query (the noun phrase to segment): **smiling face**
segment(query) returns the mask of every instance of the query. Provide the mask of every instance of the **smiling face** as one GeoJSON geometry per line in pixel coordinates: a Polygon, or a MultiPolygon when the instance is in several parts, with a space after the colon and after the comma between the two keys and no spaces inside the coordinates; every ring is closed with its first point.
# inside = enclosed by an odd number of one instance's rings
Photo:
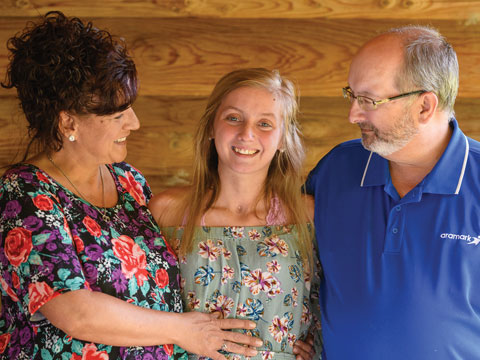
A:
{"type": "Polygon", "coordinates": [[[76,153],[93,159],[100,164],[106,164],[123,161],[127,154],[127,138],[130,134],[130,132],[139,128],[139,122],[132,108],[129,108],[124,111],[110,115],[102,116],[92,114],[75,116],[77,125],[74,134],[76,139],[73,145],[76,153]]]}
{"type": "MultiPolygon", "coordinates": [[[[376,110],[368,111],[361,109],[356,100],[352,103],[349,114],[349,120],[360,127],[362,134],[362,144],[368,150],[373,151],[384,157],[388,156],[404,148],[414,137],[418,132],[418,125],[411,111],[410,98],[405,97],[379,105],[376,110]]],[[[392,35],[383,35],[369,42],[360,50],[353,60],[350,69],[348,80],[349,85],[356,95],[362,95],[378,100],[398,95],[399,91],[396,86],[395,77],[403,63],[403,47],[400,38],[392,35]]]]}
{"type": "Polygon", "coordinates": [[[283,128],[282,121],[282,100],[264,88],[248,87],[240,87],[227,94],[223,99],[216,113],[213,126],[213,136],[218,157],[218,168],[219,174],[228,172],[235,173],[256,173],[265,177],[270,164],[276,152],[281,146],[281,140],[283,128]]]}

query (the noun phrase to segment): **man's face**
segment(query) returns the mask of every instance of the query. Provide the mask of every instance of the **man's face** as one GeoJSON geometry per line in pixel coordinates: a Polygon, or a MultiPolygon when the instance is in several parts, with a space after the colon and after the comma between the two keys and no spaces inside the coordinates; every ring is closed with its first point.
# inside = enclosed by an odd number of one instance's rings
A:
{"type": "MultiPolygon", "coordinates": [[[[377,109],[369,111],[361,108],[357,101],[353,101],[349,114],[349,121],[359,126],[362,133],[362,144],[368,150],[376,152],[381,156],[386,157],[404,148],[418,132],[418,125],[412,113],[409,98],[401,98],[382,104],[378,105],[377,109]]],[[[395,76],[403,62],[403,50],[397,37],[390,36],[382,36],[366,44],[353,59],[348,78],[348,83],[355,95],[362,95],[376,100],[380,100],[398,95],[400,94],[395,85],[395,76]]]]}

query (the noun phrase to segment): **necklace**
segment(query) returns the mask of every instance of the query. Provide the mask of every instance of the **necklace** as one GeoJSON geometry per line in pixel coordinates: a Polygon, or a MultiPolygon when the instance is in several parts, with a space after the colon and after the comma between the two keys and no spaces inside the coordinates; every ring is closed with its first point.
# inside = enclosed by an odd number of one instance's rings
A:
{"type": "MultiPolygon", "coordinates": [[[[106,215],[105,203],[105,199],[104,184],[103,175],[100,167],[99,166],[99,170],[102,188],[102,203],[103,211],[92,203],[90,203],[100,214],[102,218],[105,222],[110,222],[110,217],[106,215]]],[[[65,178],[75,190],[82,198],[86,200],[86,198],[78,189],[64,172],[53,160],[50,155],[46,154],[47,158],[52,164],[65,178]]]]}

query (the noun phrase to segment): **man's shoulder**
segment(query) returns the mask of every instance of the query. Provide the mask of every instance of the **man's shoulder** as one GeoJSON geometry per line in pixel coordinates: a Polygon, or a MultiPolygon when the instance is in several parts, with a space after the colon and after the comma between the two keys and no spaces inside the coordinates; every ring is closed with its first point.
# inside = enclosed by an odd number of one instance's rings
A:
{"type": "Polygon", "coordinates": [[[351,165],[359,162],[362,163],[367,160],[371,153],[371,152],[365,149],[362,144],[360,139],[354,139],[341,143],[337,145],[328,152],[318,163],[312,172],[320,171],[320,169],[330,168],[341,168],[346,167],[347,169],[351,167],[351,165]]]}
{"type": "Polygon", "coordinates": [[[360,183],[361,178],[367,164],[372,153],[364,148],[359,138],[341,143],[336,146],[332,149],[323,157],[309,174],[307,178],[306,187],[307,193],[312,194],[316,193],[315,188],[319,187],[331,189],[343,186],[351,186],[345,183],[356,182],[360,183]]]}

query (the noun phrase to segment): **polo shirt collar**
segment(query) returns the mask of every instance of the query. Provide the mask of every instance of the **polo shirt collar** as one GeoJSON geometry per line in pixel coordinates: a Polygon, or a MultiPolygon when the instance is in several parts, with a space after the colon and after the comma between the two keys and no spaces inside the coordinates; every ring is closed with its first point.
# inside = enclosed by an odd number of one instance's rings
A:
{"type": "MultiPolygon", "coordinates": [[[[456,119],[453,118],[450,123],[453,130],[452,136],[448,145],[438,162],[432,170],[421,183],[423,193],[450,194],[458,194],[461,186],[468,158],[469,146],[467,138],[459,128],[456,119]]],[[[377,186],[384,185],[390,182],[390,174],[387,160],[375,153],[371,152],[368,159],[360,185],[363,187],[368,186],[377,186]]]]}

